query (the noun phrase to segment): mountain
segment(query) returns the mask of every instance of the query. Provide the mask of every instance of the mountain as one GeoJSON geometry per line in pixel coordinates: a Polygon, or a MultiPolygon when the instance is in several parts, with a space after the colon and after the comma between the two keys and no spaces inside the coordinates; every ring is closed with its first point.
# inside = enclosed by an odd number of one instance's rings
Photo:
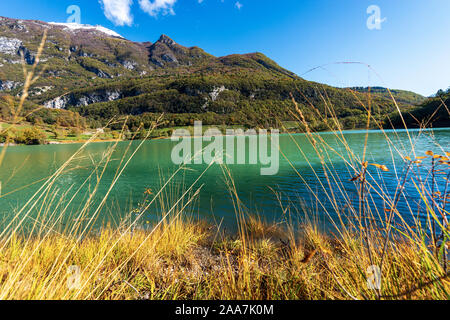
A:
{"type": "MultiPolygon", "coordinates": [[[[448,90],[447,92],[438,97],[433,97],[428,99],[420,105],[403,113],[403,118],[408,128],[439,127],[450,127],[450,93],[448,90]]],[[[392,124],[396,127],[402,128],[404,125],[402,120],[398,114],[395,114],[392,118],[392,124]]]]}
{"type": "MultiPolygon", "coordinates": [[[[388,121],[388,116],[397,110],[391,99],[381,92],[371,97],[362,90],[342,89],[307,81],[280,66],[262,53],[234,54],[218,58],[197,47],[186,47],[179,44],[166,35],[162,35],[156,42],[135,42],[125,39],[115,32],[99,26],[50,23],[40,21],[22,20],[0,17],[0,115],[4,121],[11,117],[10,102],[20,94],[23,83],[21,60],[22,54],[27,64],[34,64],[36,52],[45,29],[48,35],[39,68],[45,66],[45,70],[31,90],[24,113],[30,122],[64,125],[72,125],[79,115],[93,127],[104,125],[112,118],[127,118],[129,128],[134,129],[142,124],[147,127],[164,112],[165,127],[190,125],[195,120],[203,120],[205,124],[243,125],[249,127],[281,127],[299,115],[292,101],[292,97],[298,103],[298,107],[310,127],[317,130],[324,130],[338,125],[344,128],[356,128],[365,126],[367,115],[365,107],[370,99],[374,118],[382,124],[388,121]],[[339,117],[339,125],[331,119],[335,116],[339,117]],[[29,111],[41,108],[35,112],[29,111]]],[[[406,95],[402,92],[397,93],[402,96],[402,107],[409,108],[421,98],[417,95],[406,95]]]]}
{"type": "Polygon", "coordinates": [[[427,100],[427,98],[419,94],[409,91],[393,89],[389,89],[382,87],[353,87],[349,89],[359,92],[363,93],[367,93],[388,99],[394,98],[399,105],[406,106],[416,106],[421,104],[427,100]]]}

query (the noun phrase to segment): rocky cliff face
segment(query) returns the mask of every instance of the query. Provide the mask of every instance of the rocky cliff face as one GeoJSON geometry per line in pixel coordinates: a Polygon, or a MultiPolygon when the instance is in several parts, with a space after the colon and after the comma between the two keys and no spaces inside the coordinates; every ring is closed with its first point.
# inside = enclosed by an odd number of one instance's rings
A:
{"type": "Polygon", "coordinates": [[[0,37],[0,53],[10,55],[14,55],[18,53],[18,51],[22,44],[22,41],[18,39],[14,38],[0,37]]]}
{"type": "Polygon", "coordinates": [[[5,81],[0,80],[0,91],[10,91],[17,88],[23,84],[19,82],[16,82],[8,80],[3,80],[5,81]]]}
{"type": "Polygon", "coordinates": [[[107,90],[101,91],[95,91],[90,93],[82,94],[78,94],[70,93],[66,95],[60,96],[53,99],[45,102],[44,105],[46,108],[57,109],[63,109],[69,106],[87,106],[94,103],[105,102],[117,100],[121,98],[122,96],[121,92],[117,90],[113,91],[107,90]]]}
{"type": "Polygon", "coordinates": [[[30,65],[34,63],[35,59],[33,55],[28,49],[28,48],[23,45],[21,40],[14,38],[0,37],[0,53],[10,57],[15,60],[6,59],[5,62],[15,64],[19,62],[23,56],[25,62],[30,65]]]}

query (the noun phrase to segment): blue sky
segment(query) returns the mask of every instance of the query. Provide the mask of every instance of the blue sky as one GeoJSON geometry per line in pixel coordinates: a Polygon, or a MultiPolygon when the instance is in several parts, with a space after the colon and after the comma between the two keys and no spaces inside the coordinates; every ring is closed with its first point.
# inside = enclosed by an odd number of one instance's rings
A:
{"type": "Polygon", "coordinates": [[[414,91],[426,95],[431,95],[441,88],[445,89],[450,86],[450,0],[304,0],[97,0],[17,0],[0,2],[0,16],[58,22],[65,22],[69,16],[65,10],[72,4],[81,8],[81,22],[85,24],[101,25],[114,30],[132,41],[156,41],[160,34],[167,34],[180,44],[188,46],[196,45],[217,56],[221,56],[234,53],[261,52],[278,62],[282,66],[307,79],[337,86],[371,86],[378,85],[414,91]],[[380,29],[369,29],[366,22],[375,12],[367,13],[367,8],[375,4],[380,10],[380,29]],[[370,65],[370,69],[362,64],[339,64],[339,62],[360,62],[370,65]]]}

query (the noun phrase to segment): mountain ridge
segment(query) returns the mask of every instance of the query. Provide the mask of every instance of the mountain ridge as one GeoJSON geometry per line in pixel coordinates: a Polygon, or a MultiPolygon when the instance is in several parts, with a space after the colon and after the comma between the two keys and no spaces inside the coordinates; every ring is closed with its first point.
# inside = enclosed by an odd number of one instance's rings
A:
{"type": "Polygon", "coordinates": [[[371,94],[383,97],[390,99],[393,95],[398,103],[410,105],[419,105],[426,101],[427,98],[417,93],[408,90],[392,89],[388,89],[384,87],[376,86],[371,87],[349,87],[349,89],[359,92],[364,93],[371,93],[371,94]]]}
{"type": "MultiPolygon", "coordinates": [[[[47,68],[31,90],[28,103],[30,108],[47,108],[29,117],[31,121],[57,122],[58,113],[50,109],[65,109],[83,116],[91,126],[100,127],[109,121],[112,117],[127,118],[132,128],[143,124],[146,128],[163,113],[167,115],[165,126],[189,125],[196,119],[212,124],[236,124],[255,127],[281,127],[285,121],[294,120],[292,98],[296,100],[310,126],[318,130],[326,130],[331,124],[345,128],[354,128],[366,125],[365,107],[360,104],[370,100],[366,93],[357,90],[336,88],[326,85],[308,81],[283,68],[262,53],[232,54],[221,57],[216,57],[195,46],[191,47],[182,46],[163,33],[156,42],[135,42],[94,29],[76,28],[72,29],[39,21],[13,19],[0,17],[0,91],[4,101],[6,96],[14,97],[20,94],[23,78],[20,56],[24,56],[28,64],[32,64],[43,33],[47,29],[47,40],[40,62],[47,68]],[[329,109],[331,103],[335,109],[335,115],[339,118],[340,124],[335,124],[329,109]]],[[[374,117],[381,122],[387,122],[389,115],[397,109],[392,101],[379,93],[371,100],[374,104],[374,117]]],[[[6,119],[10,112],[0,98],[1,111],[6,119]]],[[[408,101],[402,101],[402,107],[413,107],[408,101]]]]}

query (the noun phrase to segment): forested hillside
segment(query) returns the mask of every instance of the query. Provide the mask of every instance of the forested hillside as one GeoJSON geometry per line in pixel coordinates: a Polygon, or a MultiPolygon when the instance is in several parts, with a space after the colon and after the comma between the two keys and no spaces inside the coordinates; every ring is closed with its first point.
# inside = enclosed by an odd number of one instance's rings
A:
{"type": "MultiPolygon", "coordinates": [[[[216,57],[197,47],[185,47],[163,34],[155,43],[149,42],[138,43],[127,40],[111,31],[103,28],[0,18],[0,115],[3,121],[8,121],[12,118],[23,84],[21,56],[29,66],[34,63],[37,49],[45,31],[48,35],[38,69],[43,71],[40,78],[33,86],[22,114],[25,122],[61,126],[79,126],[95,128],[105,125],[113,118],[119,120],[127,118],[127,125],[130,131],[143,125],[148,128],[161,114],[165,115],[162,127],[188,126],[198,119],[209,125],[240,125],[248,127],[283,127],[290,122],[289,129],[302,129],[292,124],[298,114],[293,102],[295,100],[308,125],[315,130],[325,130],[339,127],[349,129],[364,127],[367,119],[367,107],[370,103],[373,116],[380,124],[390,123],[389,118],[396,109],[392,100],[381,87],[369,92],[363,88],[336,88],[304,80],[281,66],[261,53],[235,54],[223,57],[216,57]]],[[[392,91],[400,106],[406,110],[421,102],[423,97],[410,92],[392,91]]],[[[116,121],[115,125],[118,129],[123,121],[116,121]]]]}

